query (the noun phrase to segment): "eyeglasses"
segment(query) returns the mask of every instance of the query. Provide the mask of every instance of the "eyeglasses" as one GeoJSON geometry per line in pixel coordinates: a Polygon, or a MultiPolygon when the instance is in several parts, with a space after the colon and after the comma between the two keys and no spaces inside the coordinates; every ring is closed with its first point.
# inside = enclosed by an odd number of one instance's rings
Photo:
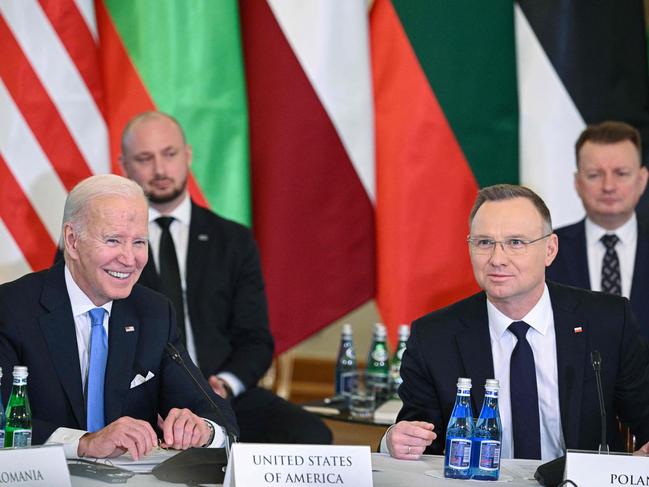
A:
{"type": "Polygon", "coordinates": [[[526,240],[519,238],[513,238],[502,241],[498,241],[486,238],[473,238],[469,235],[467,239],[473,253],[480,255],[490,255],[494,250],[496,244],[500,244],[505,254],[510,255],[520,255],[525,253],[528,246],[544,239],[552,235],[552,232],[532,240],[526,240]]]}

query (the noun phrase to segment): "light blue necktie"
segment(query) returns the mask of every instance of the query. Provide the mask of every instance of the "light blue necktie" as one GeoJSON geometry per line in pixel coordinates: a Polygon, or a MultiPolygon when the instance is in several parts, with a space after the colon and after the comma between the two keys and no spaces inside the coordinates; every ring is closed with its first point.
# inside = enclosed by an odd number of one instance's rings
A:
{"type": "Polygon", "coordinates": [[[91,322],[90,359],[87,386],[87,431],[92,432],[102,429],[105,425],[104,410],[104,382],[108,348],[107,337],[103,324],[105,310],[102,308],[95,308],[89,311],[91,322]]]}

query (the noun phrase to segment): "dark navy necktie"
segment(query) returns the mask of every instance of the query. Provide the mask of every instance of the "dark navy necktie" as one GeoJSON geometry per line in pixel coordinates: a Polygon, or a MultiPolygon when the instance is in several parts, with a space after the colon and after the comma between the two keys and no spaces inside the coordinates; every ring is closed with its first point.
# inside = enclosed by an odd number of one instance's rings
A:
{"type": "Polygon", "coordinates": [[[107,336],[103,324],[105,310],[102,308],[94,308],[89,311],[91,323],[90,357],[89,364],[87,386],[87,431],[92,432],[98,431],[105,426],[104,405],[104,383],[108,349],[107,336]]]}
{"type": "Polygon", "coordinates": [[[618,255],[615,249],[616,244],[620,241],[616,234],[608,234],[601,237],[601,241],[606,249],[602,262],[601,283],[601,290],[607,293],[617,295],[621,295],[621,280],[620,265],[618,255]]]}
{"type": "Polygon", "coordinates": [[[512,419],[514,458],[541,459],[539,406],[534,355],[526,336],[530,326],[521,320],[511,324],[508,329],[518,340],[512,352],[510,364],[510,395],[512,419]]]}
{"type": "Polygon", "coordinates": [[[174,219],[173,217],[163,216],[155,220],[162,230],[159,249],[159,273],[161,285],[161,290],[172,302],[176,312],[177,324],[184,342],[185,340],[185,335],[184,309],[182,287],[178,261],[174,243],[170,230],[170,226],[174,219]]]}

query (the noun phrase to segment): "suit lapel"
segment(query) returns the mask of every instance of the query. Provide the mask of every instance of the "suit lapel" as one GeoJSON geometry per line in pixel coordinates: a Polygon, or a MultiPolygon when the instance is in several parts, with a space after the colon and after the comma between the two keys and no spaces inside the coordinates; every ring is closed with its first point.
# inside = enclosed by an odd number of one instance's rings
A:
{"type": "Polygon", "coordinates": [[[197,308],[193,302],[193,298],[199,296],[204,296],[204,292],[200,292],[203,277],[208,274],[203,270],[208,257],[210,245],[209,239],[214,236],[209,233],[209,229],[199,208],[192,202],[189,236],[186,267],[186,294],[188,301],[187,305],[190,316],[190,320],[193,326],[195,321],[192,318],[192,310],[197,308]]]}
{"type": "Polygon", "coordinates": [[[86,429],[86,410],[84,401],[75,325],[70,302],[64,278],[64,265],[61,261],[53,267],[46,279],[41,298],[41,303],[48,312],[39,318],[39,324],[44,338],[50,353],[53,364],[60,382],[70,403],[74,415],[78,423],[79,428],[86,429]]]}
{"type": "MultiPolygon", "coordinates": [[[[587,289],[592,289],[590,279],[588,264],[588,259],[586,238],[585,231],[585,219],[575,225],[575,231],[571,236],[565,235],[563,241],[566,245],[568,252],[566,269],[572,274],[572,278],[570,282],[574,282],[576,287],[587,289]]],[[[559,245],[560,251],[562,242],[560,240],[559,245]]]]}
{"type": "Polygon", "coordinates": [[[133,363],[135,359],[136,348],[140,331],[140,325],[135,311],[128,299],[114,301],[109,322],[109,346],[105,380],[105,416],[107,424],[121,417],[124,400],[129,389],[133,371],[133,363]]]}
{"type": "Polygon", "coordinates": [[[484,385],[487,378],[495,378],[490,338],[485,294],[480,292],[472,302],[465,315],[460,318],[466,328],[457,334],[456,339],[459,352],[465,372],[467,377],[472,378],[472,388],[473,410],[475,415],[479,414],[484,398],[484,385]]]}
{"type": "Polygon", "coordinates": [[[574,301],[574,295],[567,296],[565,290],[548,283],[553,309],[557,349],[557,357],[559,400],[562,426],[565,443],[568,448],[578,445],[583,388],[584,366],[586,359],[589,323],[578,312],[578,302],[574,301]]]}
{"type": "MultiPolygon", "coordinates": [[[[645,294],[649,288],[649,275],[646,271],[649,265],[649,236],[638,220],[638,232],[634,267],[631,290],[630,299],[631,303],[639,303],[646,299],[645,294]]],[[[636,318],[641,319],[637,315],[636,318]]]]}
{"type": "Polygon", "coordinates": [[[148,256],[148,260],[146,265],[144,268],[138,281],[140,284],[160,292],[160,282],[158,274],[155,267],[155,263],[152,252],[151,248],[149,245],[148,256]]]}

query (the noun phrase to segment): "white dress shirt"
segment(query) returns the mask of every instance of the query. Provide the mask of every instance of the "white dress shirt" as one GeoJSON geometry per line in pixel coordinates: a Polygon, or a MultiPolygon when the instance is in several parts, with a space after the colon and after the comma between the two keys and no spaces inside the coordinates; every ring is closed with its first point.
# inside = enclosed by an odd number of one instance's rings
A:
{"type": "MultiPolygon", "coordinates": [[[[72,277],[66,264],[64,271],[65,282],[71,305],[75,328],[84,397],[86,397],[86,386],[89,366],[91,325],[89,311],[97,307],[79,287],[72,277]]],[[[78,447],[80,438],[88,431],[62,427],[58,427],[45,443],[62,443],[66,458],[77,458],[78,447]]],[[[214,427],[214,438],[208,447],[222,447],[225,442],[225,435],[221,427],[212,421],[205,419],[214,427]]],[[[108,324],[113,302],[109,301],[101,307],[106,310],[103,323],[104,329],[108,337],[108,324]]]]}
{"type": "Polygon", "coordinates": [[[624,297],[630,298],[637,244],[637,220],[635,212],[630,219],[620,227],[614,230],[607,230],[599,226],[587,217],[585,221],[585,230],[590,282],[590,289],[601,292],[601,278],[602,264],[606,249],[604,245],[600,240],[604,234],[616,234],[619,240],[615,247],[619,259],[621,278],[621,290],[624,297]]]}
{"type": "MultiPolygon", "coordinates": [[[[563,454],[565,445],[562,433],[559,403],[557,359],[553,311],[547,286],[546,285],[539,301],[522,320],[514,320],[507,317],[487,300],[487,309],[495,379],[499,379],[499,408],[502,426],[501,458],[513,458],[513,443],[510,392],[510,366],[511,354],[518,340],[507,329],[513,321],[524,321],[530,326],[526,338],[532,349],[535,359],[540,426],[541,455],[543,460],[555,459],[563,454]]],[[[380,451],[387,454],[387,430],[380,443],[380,451]]],[[[484,387],[484,384],[473,384],[473,387],[484,387]]]]}
{"type": "MultiPolygon", "coordinates": [[[[526,336],[534,355],[539,406],[541,451],[542,459],[547,460],[562,456],[564,449],[564,441],[562,435],[559,398],[556,343],[553,312],[548,289],[546,285],[542,297],[522,320],[531,326],[526,336]]],[[[500,382],[499,405],[503,432],[501,458],[513,458],[513,447],[510,386],[510,362],[512,352],[517,342],[516,338],[508,329],[512,322],[517,321],[506,316],[487,300],[489,326],[495,377],[500,382]]],[[[482,383],[473,386],[484,387],[482,383]]]]}
{"type": "MultiPolygon", "coordinates": [[[[86,385],[89,367],[91,324],[91,320],[89,315],[89,311],[97,307],[85,294],[78,286],[72,277],[66,264],[64,271],[65,281],[70,300],[75,327],[83,387],[85,398],[86,385]]],[[[103,326],[107,337],[108,335],[108,324],[113,302],[111,301],[101,307],[107,311],[104,313],[103,326]]]]}
{"type": "MultiPolygon", "coordinates": [[[[174,218],[170,226],[170,233],[173,239],[180,273],[184,307],[186,347],[188,353],[195,364],[199,364],[196,349],[190,318],[188,313],[186,276],[187,258],[191,212],[191,201],[188,194],[182,201],[171,213],[164,215],[174,218]]],[[[163,215],[154,208],[149,207],[149,242],[156,269],[159,271],[159,256],[160,238],[162,230],[155,220],[163,215]]],[[[232,394],[236,397],[244,391],[245,387],[241,380],[233,374],[228,372],[221,372],[217,374],[221,379],[225,380],[232,390],[232,394]]]]}

